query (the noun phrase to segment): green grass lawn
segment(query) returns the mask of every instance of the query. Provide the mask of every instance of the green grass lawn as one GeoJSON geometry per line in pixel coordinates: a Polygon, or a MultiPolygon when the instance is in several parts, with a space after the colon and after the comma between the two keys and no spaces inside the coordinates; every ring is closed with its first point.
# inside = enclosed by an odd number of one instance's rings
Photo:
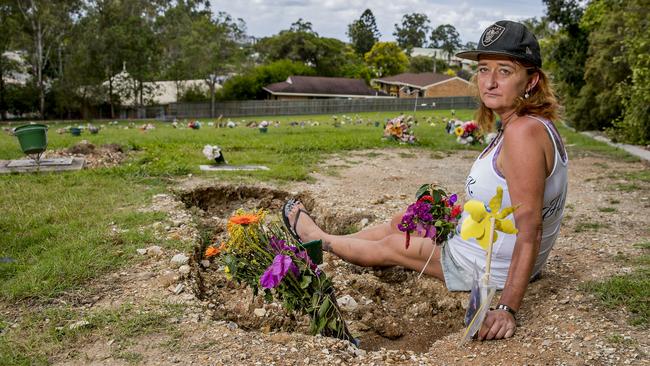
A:
{"type": "MultiPolygon", "coordinates": [[[[86,132],[79,137],[57,133],[65,124],[51,125],[48,133],[49,149],[66,149],[84,139],[96,145],[116,143],[130,151],[130,159],[116,167],[52,174],[22,174],[0,175],[1,210],[0,227],[3,244],[0,248],[0,257],[11,257],[15,262],[0,264],[0,298],[13,301],[27,298],[46,300],[66,290],[80,287],[88,281],[127,263],[134,258],[135,248],[155,244],[166,246],[181,244],[167,242],[148,230],[140,229],[164,218],[159,214],[137,212],[137,208],[145,205],[153,195],[165,191],[178,178],[189,174],[235,181],[273,181],[306,180],[310,171],[328,155],[344,151],[398,146],[406,151],[422,147],[432,151],[447,151],[467,148],[456,143],[454,137],[446,134],[442,122],[433,127],[422,122],[414,129],[420,143],[415,147],[382,141],[382,127],[351,124],[336,128],[332,125],[332,116],[285,116],[272,119],[281,121],[282,126],[262,134],[255,128],[209,128],[206,122],[200,130],[172,128],[170,123],[155,123],[156,129],[144,132],[136,128],[124,129],[130,123],[122,122],[117,126],[108,126],[95,136],[86,132]],[[238,172],[200,172],[199,164],[210,164],[201,151],[207,143],[221,146],[230,164],[261,164],[269,167],[270,171],[238,172]],[[319,126],[289,127],[289,121],[319,121],[319,126]],[[112,227],[121,229],[113,232],[112,227]]],[[[23,156],[15,137],[0,134],[0,159],[17,159],[23,156]]],[[[358,115],[366,121],[383,121],[399,113],[363,113],[358,115]]],[[[417,112],[421,122],[428,116],[450,116],[449,111],[417,112]]],[[[459,118],[471,119],[472,111],[457,111],[459,118]]],[[[257,117],[246,121],[272,118],[257,117]]],[[[146,123],[138,120],[136,126],[146,123]]]]}
{"type": "MultiPolygon", "coordinates": [[[[365,123],[384,120],[397,116],[398,112],[347,114],[365,119],[363,124],[346,124],[339,128],[334,127],[331,115],[262,117],[246,118],[245,121],[278,120],[283,125],[264,134],[253,128],[209,128],[205,120],[202,129],[173,129],[169,123],[155,123],[156,129],[144,132],[136,128],[124,129],[130,123],[122,122],[117,126],[108,126],[95,136],[86,132],[80,137],[55,132],[66,124],[51,125],[48,133],[49,149],[66,149],[84,139],[96,145],[118,143],[130,151],[130,158],[118,167],[52,174],[0,175],[0,211],[0,232],[3,244],[0,248],[0,257],[14,258],[14,262],[0,264],[0,298],[8,300],[32,299],[48,299],[67,289],[79,287],[91,279],[125,264],[134,258],[134,248],[150,244],[177,245],[156,237],[152,231],[140,229],[164,218],[159,214],[137,212],[137,208],[146,204],[154,194],[164,192],[178,178],[188,174],[243,182],[307,180],[311,171],[329,155],[345,151],[378,148],[401,148],[407,156],[412,150],[424,148],[433,152],[444,152],[465,149],[480,150],[482,147],[468,147],[456,143],[454,137],[445,133],[441,117],[451,117],[450,111],[420,111],[417,115],[421,123],[413,129],[420,142],[415,146],[398,144],[382,140],[382,128],[365,123]],[[270,171],[236,172],[201,172],[198,165],[209,163],[200,150],[207,143],[221,146],[230,164],[261,164],[269,167],[270,171]],[[319,126],[288,127],[290,121],[318,121],[319,126]],[[435,127],[423,122],[428,116],[439,122],[435,127]],[[121,229],[112,232],[111,225],[121,229]]],[[[625,153],[561,127],[570,150],[580,153],[608,154],[613,157],[628,157],[625,153]]],[[[16,138],[0,133],[0,159],[14,159],[23,157],[16,138]]],[[[471,119],[472,111],[460,110],[456,115],[463,120],[471,119]]],[[[136,127],[145,122],[137,121],[136,127]]]]}
{"type": "MultiPolygon", "coordinates": [[[[351,124],[336,128],[330,115],[244,118],[246,121],[279,120],[283,125],[264,134],[253,128],[216,128],[205,125],[199,130],[175,129],[168,123],[154,122],[157,128],[146,133],[136,128],[126,129],[128,122],[120,122],[119,126],[108,126],[95,136],[86,132],[80,137],[55,132],[65,124],[51,125],[48,135],[50,149],[66,149],[84,139],[96,145],[117,143],[129,151],[129,159],[117,167],[58,173],[0,175],[0,257],[11,258],[13,262],[0,264],[0,304],[46,304],[66,291],[82,291],[89,282],[137,261],[135,249],[154,245],[191,251],[188,243],[161,238],[150,228],[152,223],[166,219],[163,213],[140,212],[139,208],[147,205],[155,194],[164,192],[189,174],[238,182],[275,182],[308,180],[310,173],[331,154],[364,149],[399,148],[404,158],[429,150],[432,158],[438,158],[451,151],[470,149],[479,152],[483,147],[468,147],[455,143],[455,137],[445,133],[440,117],[451,117],[450,111],[423,111],[416,113],[421,123],[413,129],[420,143],[414,146],[382,141],[382,127],[351,124]],[[209,163],[200,151],[206,143],[219,145],[230,164],[261,164],[270,167],[269,171],[245,172],[201,172],[198,165],[209,163]],[[289,121],[319,121],[319,126],[289,127],[289,121]],[[435,128],[423,122],[425,118],[434,116],[438,122],[435,128]]],[[[56,326],[79,318],[64,308],[52,311],[62,314],[26,314],[20,331],[9,332],[9,339],[3,335],[8,323],[0,315],[0,364],[22,364],[47,363],[41,354],[53,354],[66,342],[83,336],[84,330],[61,333],[56,326]],[[45,326],[44,317],[51,319],[45,326]]],[[[634,160],[627,154],[564,128],[560,128],[571,154],[602,154],[619,159],[634,160]]],[[[159,322],[162,317],[142,318],[138,309],[120,309],[112,313],[93,315],[94,326],[113,322],[112,329],[159,322]]],[[[16,138],[3,133],[0,137],[0,160],[17,159],[23,156],[16,138]]],[[[348,114],[373,122],[397,116],[398,112],[348,114]]],[[[472,110],[457,111],[457,116],[464,120],[471,119],[472,110]]],[[[146,122],[138,121],[136,127],[146,122]]]]}

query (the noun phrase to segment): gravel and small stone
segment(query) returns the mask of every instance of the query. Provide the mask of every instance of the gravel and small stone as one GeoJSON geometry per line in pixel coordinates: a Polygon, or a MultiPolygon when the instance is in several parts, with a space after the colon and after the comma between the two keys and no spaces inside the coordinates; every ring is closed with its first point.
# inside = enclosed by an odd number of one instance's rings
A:
{"type": "MultiPolygon", "coordinates": [[[[127,304],[162,310],[166,305],[182,306],[182,313],[169,318],[177,336],[164,332],[135,337],[119,351],[137,354],[142,365],[200,364],[205,365],[448,365],[467,364],[494,365],[650,365],[650,342],[647,327],[630,326],[627,309],[606,309],[583,287],[586,283],[633,270],[619,258],[637,256],[641,249],[634,244],[650,239],[650,183],[635,180],[636,190],[620,190],[627,181],[626,174],[648,168],[643,163],[618,161],[603,157],[573,156],[570,162],[570,185],[562,231],[541,279],[530,284],[518,316],[518,329],[513,339],[459,344],[463,331],[462,320],[467,304],[467,293],[448,293],[443,284],[432,278],[417,279],[417,273],[402,269],[361,268],[341,261],[326,252],[323,269],[334,281],[339,304],[352,332],[361,336],[359,349],[349,342],[308,334],[308,319],[286,312],[278,303],[266,303],[243,286],[227,281],[218,263],[196,258],[195,254],[157,246],[144,246],[135,252],[142,260],[99,281],[92,291],[98,294],[88,304],[89,309],[112,308],[127,304]],[[602,223],[598,228],[584,229],[585,222],[602,223]],[[608,206],[615,210],[598,210],[608,206]]],[[[472,152],[459,152],[442,156],[438,153],[413,149],[412,157],[399,156],[402,150],[361,151],[333,157],[313,173],[314,181],[279,185],[261,184],[253,191],[266,192],[246,204],[279,209],[285,197],[301,196],[319,225],[336,232],[381,223],[411,202],[414,193],[422,183],[437,182],[449,191],[463,192],[465,176],[476,154],[472,152]]],[[[184,180],[173,193],[154,196],[149,210],[166,212],[168,220],[155,225],[161,236],[199,245],[200,234],[192,215],[198,215],[214,225],[215,235],[223,235],[226,218],[236,205],[192,208],[179,192],[210,192],[206,187],[224,186],[216,180],[184,180]]],[[[116,342],[99,336],[54,357],[53,364],[85,364],[120,365],[128,363],[115,352],[116,342]]],[[[90,326],[80,321],[75,327],[90,326]]]]}

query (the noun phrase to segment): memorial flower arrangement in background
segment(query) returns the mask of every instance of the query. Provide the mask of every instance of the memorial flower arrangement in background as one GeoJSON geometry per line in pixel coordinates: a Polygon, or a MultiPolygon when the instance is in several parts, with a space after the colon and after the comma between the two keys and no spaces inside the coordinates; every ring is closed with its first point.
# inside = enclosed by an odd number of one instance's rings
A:
{"type": "Polygon", "coordinates": [[[399,230],[406,233],[406,237],[405,248],[409,248],[411,234],[416,233],[424,237],[432,239],[436,245],[440,245],[450,237],[454,235],[456,226],[460,218],[462,211],[460,204],[457,204],[457,195],[447,193],[442,189],[432,184],[425,184],[419,188],[416,194],[416,202],[409,205],[398,226],[399,230]]]}
{"type": "Polygon", "coordinates": [[[413,133],[410,126],[407,122],[409,118],[404,116],[405,115],[401,115],[388,121],[385,128],[383,137],[384,139],[393,140],[402,143],[406,143],[413,144],[416,142],[416,138],[413,133]]]}
{"type": "Polygon", "coordinates": [[[346,325],[337,304],[332,281],[312,261],[307,252],[291,236],[277,218],[270,218],[265,210],[250,212],[239,209],[229,220],[227,225],[228,239],[219,246],[209,246],[204,253],[204,258],[214,257],[223,264],[228,279],[247,284],[253,291],[256,297],[262,289],[266,301],[279,300],[288,311],[296,311],[310,317],[310,332],[355,342],[346,325]]]}
{"type": "Polygon", "coordinates": [[[466,121],[454,127],[453,132],[457,137],[457,143],[473,145],[478,144],[482,144],[485,142],[484,137],[479,128],[477,123],[473,121],[466,121]]]}

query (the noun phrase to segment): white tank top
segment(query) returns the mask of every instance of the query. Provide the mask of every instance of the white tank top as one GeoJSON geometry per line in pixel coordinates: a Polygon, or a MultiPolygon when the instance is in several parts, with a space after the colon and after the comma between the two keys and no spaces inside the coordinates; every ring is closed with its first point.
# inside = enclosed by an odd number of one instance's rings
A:
{"type": "MultiPolygon", "coordinates": [[[[556,128],[550,121],[534,116],[528,116],[544,124],[554,144],[554,162],[552,172],[545,180],[545,185],[542,214],[543,222],[542,236],[540,248],[531,276],[534,277],[540,273],[558,236],[566,198],[568,181],[567,168],[568,161],[566,151],[556,128]]],[[[480,200],[487,205],[496,192],[496,186],[500,185],[503,189],[503,196],[502,207],[512,206],[506,181],[496,165],[497,158],[502,146],[502,139],[500,135],[488,146],[474,163],[467,178],[465,187],[468,198],[480,200]]],[[[486,259],[486,252],[478,245],[474,239],[464,240],[458,235],[462,221],[468,214],[464,212],[456,231],[458,232],[447,242],[449,253],[457,264],[472,273],[474,263],[484,270],[486,259]]],[[[491,273],[492,282],[499,288],[504,288],[515,244],[516,235],[498,232],[498,237],[493,246],[491,273]]],[[[514,221],[514,214],[507,217],[514,221]]]]}

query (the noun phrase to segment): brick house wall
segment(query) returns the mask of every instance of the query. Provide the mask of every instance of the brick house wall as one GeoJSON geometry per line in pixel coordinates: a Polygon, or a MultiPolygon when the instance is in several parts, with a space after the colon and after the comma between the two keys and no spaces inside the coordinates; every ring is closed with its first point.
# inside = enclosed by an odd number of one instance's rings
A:
{"type": "Polygon", "coordinates": [[[472,88],[471,84],[461,80],[456,79],[452,79],[447,81],[433,86],[427,89],[425,93],[425,97],[441,97],[464,96],[473,96],[472,88]]]}

